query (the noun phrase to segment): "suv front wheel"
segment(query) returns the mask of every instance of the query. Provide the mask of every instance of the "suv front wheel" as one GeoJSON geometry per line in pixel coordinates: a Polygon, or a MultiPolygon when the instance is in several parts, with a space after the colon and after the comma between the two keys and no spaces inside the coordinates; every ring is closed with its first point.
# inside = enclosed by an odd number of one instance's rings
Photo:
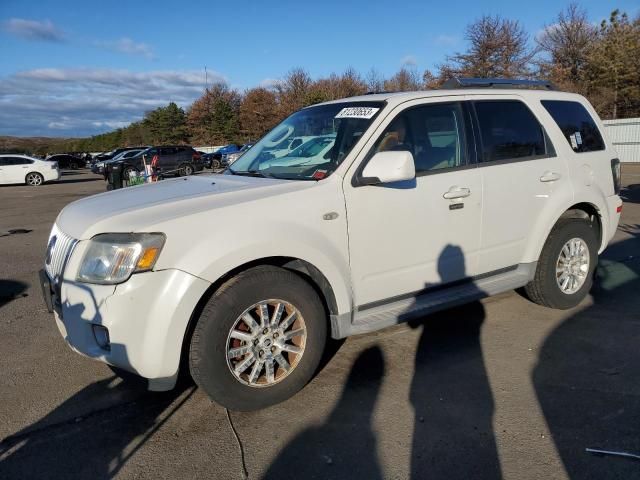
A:
{"type": "Polygon", "coordinates": [[[220,287],[206,304],[194,330],[190,347],[190,370],[195,381],[214,401],[230,409],[243,411],[260,409],[283,401],[297,393],[311,378],[317,369],[325,346],[327,331],[327,321],[323,305],[314,289],[297,274],[277,267],[259,266],[240,273],[220,287]]]}
{"type": "Polygon", "coordinates": [[[560,220],[552,230],[544,245],[537,267],[534,279],[525,288],[525,293],[532,301],[544,306],[560,309],[568,309],[577,305],[585,298],[592,286],[594,273],[598,259],[598,248],[597,237],[591,223],[585,219],[575,218],[567,218],[560,220]]]}

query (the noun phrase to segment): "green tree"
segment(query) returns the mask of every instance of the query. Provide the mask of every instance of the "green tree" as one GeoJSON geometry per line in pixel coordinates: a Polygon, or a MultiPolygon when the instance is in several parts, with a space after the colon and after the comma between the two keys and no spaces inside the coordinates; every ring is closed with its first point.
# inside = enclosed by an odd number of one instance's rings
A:
{"type": "Polygon", "coordinates": [[[165,107],[160,107],[147,113],[143,121],[143,125],[148,129],[153,144],[162,144],[183,143],[187,140],[186,117],[184,110],[176,105],[173,101],[165,107]]]}
{"type": "Polygon", "coordinates": [[[596,108],[602,116],[613,118],[624,117],[631,117],[640,115],[640,64],[638,60],[640,56],[640,16],[632,22],[626,13],[622,13],[618,10],[614,10],[608,21],[602,21],[597,35],[597,39],[588,57],[587,77],[589,96],[596,108]]]}
{"type": "Polygon", "coordinates": [[[240,94],[223,83],[218,83],[207,89],[204,95],[193,103],[189,111],[187,120],[192,142],[207,145],[218,145],[238,140],[240,127],[239,118],[239,111],[241,99],[240,94]]]}

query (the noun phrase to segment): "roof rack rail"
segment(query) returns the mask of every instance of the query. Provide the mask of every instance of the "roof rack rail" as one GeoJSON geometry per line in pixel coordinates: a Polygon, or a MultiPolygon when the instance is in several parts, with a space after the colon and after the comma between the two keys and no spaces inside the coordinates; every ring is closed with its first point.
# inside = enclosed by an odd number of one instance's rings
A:
{"type": "Polygon", "coordinates": [[[512,79],[502,78],[466,78],[452,77],[443,84],[441,88],[446,89],[475,88],[520,88],[537,87],[549,90],[558,90],[551,82],[543,80],[512,79]]]}

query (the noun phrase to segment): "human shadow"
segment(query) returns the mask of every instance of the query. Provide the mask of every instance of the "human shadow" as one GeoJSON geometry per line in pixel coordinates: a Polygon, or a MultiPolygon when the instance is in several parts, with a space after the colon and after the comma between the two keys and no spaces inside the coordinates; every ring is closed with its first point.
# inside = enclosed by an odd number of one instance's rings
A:
{"type": "MultiPolygon", "coordinates": [[[[126,463],[189,398],[195,390],[195,386],[187,378],[181,378],[173,390],[160,393],[147,392],[147,380],[118,370],[119,375],[95,382],[69,398],[38,421],[0,441],[0,478],[103,479],[113,478],[126,463]]],[[[97,302],[90,289],[83,285],[76,284],[86,291],[94,307],[88,310],[84,303],[63,306],[65,315],[81,318],[94,324],[102,324],[97,302]]],[[[126,346],[119,343],[110,343],[111,353],[117,352],[119,360],[125,365],[130,365],[126,346]]]]}
{"type": "Polygon", "coordinates": [[[340,398],[329,416],[321,426],[308,428],[287,444],[271,465],[264,478],[270,479],[345,478],[382,479],[382,474],[376,452],[376,439],[371,426],[372,416],[384,374],[384,359],[380,347],[371,347],[360,354],[354,363],[340,398]]]}
{"type": "Polygon", "coordinates": [[[126,463],[189,398],[195,387],[184,382],[170,392],[154,393],[146,392],[146,380],[136,376],[132,376],[121,381],[116,377],[107,378],[89,385],[65,401],[38,421],[0,442],[0,478],[69,479],[112,479],[126,463]]]}
{"type": "Polygon", "coordinates": [[[19,298],[27,296],[26,290],[28,289],[29,285],[21,281],[9,280],[0,279],[0,308],[17,298],[19,298]]]}
{"type": "Polygon", "coordinates": [[[640,303],[637,298],[640,288],[640,229],[627,228],[632,238],[613,244],[602,255],[592,291],[593,304],[578,311],[560,324],[545,340],[532,376],[536,394],[551,435],[569,479],[640,478],[640,462],[620,457],[599,457],[586,452],[586,448],[636,453],[640,452],[640,363],[637,355],[640,336],[640,303]]]}
{"type": "MultiPolygon", "coordinates": [[[[410,398],[415,414],[411,463],[411,479],[437,479],[502,478],[493,426],[494,402],[487,374],[480,341],[481,328],[486,316],[484,308],[479,300],[462,306],[433,314],[409,322],[413,328],[422,328],[415,359],[415,369],[410,392],[410,398]]],[[[468,280],[467,288],[476,289],[478,299],[487,295],[467,279],[464,255],[458,246],[448,245],[438,257],[438,273],[442,283],[468,280]]]]}

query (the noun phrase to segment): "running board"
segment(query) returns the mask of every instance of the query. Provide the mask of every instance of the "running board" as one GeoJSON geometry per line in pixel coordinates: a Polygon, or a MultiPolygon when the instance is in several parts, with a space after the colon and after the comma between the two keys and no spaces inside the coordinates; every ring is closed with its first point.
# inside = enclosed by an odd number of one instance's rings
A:
{"type": "Polygon", "coordinates": [[[376,302],[377,306],[365,308],[360,307],[354,314],[352,322],[350,314],[332,316],[332,337],[337,338],[343,338],[352,335],[371,332],[445,309],[522,287],[531,281],[535,273],[537,262],[526,264],[521,264],[507,271],[502,270],[495,274],[452,284],[452,286],[437,286],[426,289],[415,296],[398,300],[391,299],[388,303],[380,304],[376,302]]]}

